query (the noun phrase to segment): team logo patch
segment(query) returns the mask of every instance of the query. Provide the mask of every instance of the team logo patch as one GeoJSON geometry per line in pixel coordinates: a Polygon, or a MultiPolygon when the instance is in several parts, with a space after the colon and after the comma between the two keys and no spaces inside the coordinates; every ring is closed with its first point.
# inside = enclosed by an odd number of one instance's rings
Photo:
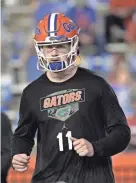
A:
{"type": "Polygon", "coordinates": [[[65,90],[58,92],[52,94],[47,96],[40,99],[40,107],[41,111],[43,111],[47,110],[48,112],[48,117],[57,119],[63,121],[64,121],[70,117],[74,114],[79,110],[79,103],[85,101],[85,89],[71,89],[69,90],[65,90]]]}
{"type": "Polygon", "coordinates": [[[71,110],[71,106],[69,105],[66,106],[61,108],[59,108],[56,112],[56,117],[57,119],[66,120],[70,115],[71,110]]]}
{"type": "Polygon", "coordinates": [[[69,23],[63,23],[63,28],[68,32],[70,32],[76,29],[77,27],[72,21],[71,23],[67,24],[69,23]]]}

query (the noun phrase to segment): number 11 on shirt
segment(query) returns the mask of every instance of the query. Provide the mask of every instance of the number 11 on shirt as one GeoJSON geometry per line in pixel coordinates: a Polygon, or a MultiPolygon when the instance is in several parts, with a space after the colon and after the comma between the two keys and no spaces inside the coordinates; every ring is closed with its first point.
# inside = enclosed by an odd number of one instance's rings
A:
{"type": "MultiPolygon", "coordinates": [[[[57,137],[59,141],[59,150],[62,151],[64,150],[63,145],[63,136],[61,131],[57,136],[57,137]]],[[[71,131],[68,131],[66,135],[66,136],[68,139],[68,146],[69,150],[72,150],[72,140],[69,138],[73,136],[72,135],[71,131]]]]}

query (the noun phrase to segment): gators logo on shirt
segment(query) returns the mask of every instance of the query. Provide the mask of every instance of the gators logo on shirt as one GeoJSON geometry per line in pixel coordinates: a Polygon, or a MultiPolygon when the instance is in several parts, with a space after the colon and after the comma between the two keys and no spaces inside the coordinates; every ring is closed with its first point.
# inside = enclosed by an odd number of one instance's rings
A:
{"type": "Polygon", "coordinates": [[[85,89],[68,89],[70,90],[65,90],[54,93],[40,99],[40,105],[41,111],[47,110],[48,112],[48,117],[54,118],[59,120],[64,121],[70,117],[74,114],[79,110],[79,103],[85,101],[85,89]]]}

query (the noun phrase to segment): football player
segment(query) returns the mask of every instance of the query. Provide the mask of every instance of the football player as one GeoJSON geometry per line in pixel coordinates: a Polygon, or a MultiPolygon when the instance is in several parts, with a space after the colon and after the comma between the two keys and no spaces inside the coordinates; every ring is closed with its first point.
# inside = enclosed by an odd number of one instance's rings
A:
{"type": "Polygon", "coordinates": [[[127,123],[126,118],[118,102],[117,98],[109,84],[101,77],[91,71],[79,67],[80,62],[79,49],[79,29],[72,20],[62,14],[57,13],[53,13],[43,18],[37,26],[34,37],[34,42],[38,58],[37,68],[45,73],[25,88],[22,95],[20,107],[20,117],[17,129],[15,131],[12,144],[12,165],[15,170],[22,173],[28,169],[30,154],[34,144],[34,140],[35,132],[38,131],[37,140],[37,150],[36,167],[32,179],[32,183],[53,183],[57,182],[74,183],[115,183],[112,169],[111,156],[123,151],[128,145],[130,138],[130,130],[127,123]]]}

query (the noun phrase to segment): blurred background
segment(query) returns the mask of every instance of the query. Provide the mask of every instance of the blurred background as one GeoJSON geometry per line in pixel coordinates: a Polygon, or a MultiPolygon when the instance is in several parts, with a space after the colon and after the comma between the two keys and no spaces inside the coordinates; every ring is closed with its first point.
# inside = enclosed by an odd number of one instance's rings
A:
{"type": "MultiPolygon", "coordinates": [[[[80,53],[82,60],[81,66],[94,71],[106,79],[111,84],[126,115],[131,129],[131,140],[127,149],[122,153],[113,157],[113,164],[116,181],[116,183],[132,183],[136,182],[136,0],[1,0],[1,82],[1,111],[5,112],[9,117],[12,123],[12,127],[13,133],[17,125],[20,99],[22,91],[29,83],[39,77],[42,73],[36,69],[37,58],[32,39],[34,29],[39,21],[47,14],[53,12],[62,12],[74,20],[81,29],[80,36],[80,53]]],[[[8,183],[29,183],[33,172],[35,162],[36,148],[36,143],[32,153],[31,165],[29,169],[25,174],[18,173],[10,169],[8,177],[8,183]]]]}

